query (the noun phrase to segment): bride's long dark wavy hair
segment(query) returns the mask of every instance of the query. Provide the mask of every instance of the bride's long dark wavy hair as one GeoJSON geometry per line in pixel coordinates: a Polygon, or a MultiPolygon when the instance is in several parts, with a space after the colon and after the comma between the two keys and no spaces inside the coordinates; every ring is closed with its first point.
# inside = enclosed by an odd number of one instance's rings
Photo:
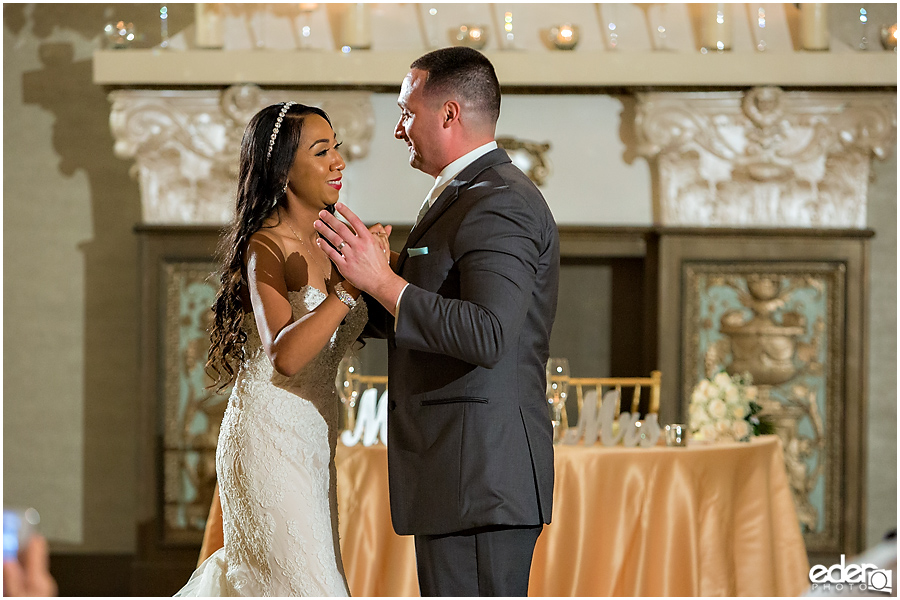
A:
{"type": "Polygon", "coordinates": [[[212,307],[214,322],[210,335],[211,342],[206,368],[213,381],[210,387],[215,386],[219,392],[234,381],[238,367],[244,360],[244,345],[247,336],[241,329],[244,316],[248,311],[241,301],[242,271],[244,256],[250,236],[260,229],[279,204],[284,202],[289,172],[294,161],[300,138],[302,125],[305,117],[311,114],[322,116],[331,126],[330,118],[320,108],[298,104],[291,105],[283,118],[270,158],[266,156],[277,119],[284,105],[280,103],[263,108],[249,122],[242,138],[234,220],[223,235],[218,252],[221,263],[220,287],[212,307]]]}

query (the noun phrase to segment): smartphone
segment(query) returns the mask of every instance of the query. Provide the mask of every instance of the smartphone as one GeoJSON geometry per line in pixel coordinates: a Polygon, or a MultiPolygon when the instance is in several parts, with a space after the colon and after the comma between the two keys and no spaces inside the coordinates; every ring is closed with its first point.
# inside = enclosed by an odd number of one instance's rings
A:
{"type": "Polygon", "coordinates": [[[26,546],[32,536],[36,533],[40,518],[38,511],[33,508],[22,509],[18,508],[3,508],[3,560],[17,560],[19,549],[26,546]]]}

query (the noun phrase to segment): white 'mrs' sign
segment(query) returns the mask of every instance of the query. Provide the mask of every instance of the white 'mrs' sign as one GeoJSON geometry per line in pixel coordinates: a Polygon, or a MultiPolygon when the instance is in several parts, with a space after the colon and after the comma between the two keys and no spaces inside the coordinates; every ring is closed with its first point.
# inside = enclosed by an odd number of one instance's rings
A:
{"type": "Polygon", "coordinates": [[[383,445],[387,445],[387,422],[388,390],[383,391],[380,399],[378,399],[378,389],[370,388],[363,392],[358,404],[355,427],[352,432],[348,430],[342,433],[340,439],[345,446],[353,446],[361,441],[364,446],[370,446],[376,443],[380,439],[383,445]]]}

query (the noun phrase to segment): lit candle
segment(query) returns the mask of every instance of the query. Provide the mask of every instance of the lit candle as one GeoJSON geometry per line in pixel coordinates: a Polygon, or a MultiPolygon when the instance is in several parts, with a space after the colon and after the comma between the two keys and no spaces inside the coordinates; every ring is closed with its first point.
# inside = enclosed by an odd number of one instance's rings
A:
{"type": "Polygon", "coordinates": [[[726,51],[732,48],[732,30],[731,5],[724,3],[703,4],[703,33],[702,37],[703,47],[709,50],[726,51]]]}
{"type": "Polygon", "coordinates": [[[486,44],[487,40],[485,27],[469,25],[461,25],[457,31],[455,39],[457,45],[465,46],[477,49],[483,48],[486,44]]]}
{"type": "Polygon", "coordinates": [[[805,3],[800,5],[800,28],[801,48],[805,50],[823,51],[829,49],[829,43],[830,39],[828,27],[828,5],[824,3],[805,3]]]}
{"type": "Polygon", "coordinates": [[[550,31],[553,44],[559,49],[564,50],[569,50],[574,49],[579,40],[578,27],[570,24],[564,24],[552,28],[550,31]]]}
{"type": "Polygon", "coordinates": [[[224,28],[220,5],[216,3],[195,3],[195,44],[197,48],[210,48],[217,49],[224,47],[224,28]]]}
{"type": "Polygon", "coordinates": [[[883,27],[881,33],[883,47],[887,50],[891,50],[896,51],[898,38],[897,23],[889,27],[883,27]]]}
{"type": "Polygon", "coordinates": [[[343,48],[356,49],[367,49],[371,47],[371,33],[369,9],[368,5],[364,3],[349,4],[343,16],[341,30],[340,43],[343,48]]]}

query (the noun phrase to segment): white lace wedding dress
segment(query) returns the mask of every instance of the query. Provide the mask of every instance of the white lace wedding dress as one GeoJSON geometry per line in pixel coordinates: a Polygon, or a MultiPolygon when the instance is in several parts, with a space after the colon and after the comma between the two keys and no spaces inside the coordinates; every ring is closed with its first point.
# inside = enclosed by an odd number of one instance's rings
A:
{"type": "MultiPolygon", "coordinates": [[[[349,595],[339,549],[334,453],[338,434],[339,400],[336,393],[335,378],[338,364],[367,321],[365,304],[361,302],[349,314],[319,354],[294,377],[285,377],[276,372],[263,350],[252,313],[246,316],[242,326],[248,337],[245,345],[246,361],[240,369],[222,423],[217,445],[216,464],[223,515],[224,545],[199,566],[177,596],[343,596],[349,595]]],[[[295,318],[299,319],[324,300],[326,294],[308,285],[302,291],[288,292],[295,318]]]]}

